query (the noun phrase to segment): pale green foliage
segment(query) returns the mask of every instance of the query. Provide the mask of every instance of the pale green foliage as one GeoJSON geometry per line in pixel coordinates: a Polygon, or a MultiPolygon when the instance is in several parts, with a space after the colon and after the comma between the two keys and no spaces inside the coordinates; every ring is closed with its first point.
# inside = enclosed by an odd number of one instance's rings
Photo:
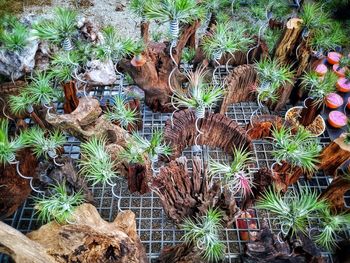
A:
{"type": "Polygon", "coordinates": [[[198,248],[203,258],[209,262],[216,262],[224,257],[225,249],[225,245],[220,241],[219,232],[222,228],[221,221],[223,216],[222,212],[215,209],[210,208],[205,215],[200,217],[195,221],[187,217],[181,227],[185,232],[183,239],[185,243],[194,245],[198,248]]]}
{"type": "Polygon", "coordinates": [[[0,24],[0,48],[1,46],[5,49],[9,51],[16,51],[20,52],[28,43],[29,32],[26,26],[25,26],[21,23],[14,17],[9,17],[9,15],[8,15],[1,19],[0,24]]]}
{"type": "Polygon", "coordinates": [[[317,169],[318,158],[322,148],[318,142],[317,138],[311,136],[310,132],[301,127],[294,134],[291,129],[284,126],[279,127],[281,128],[274,128],[272,132],[273,139],[274,145],[274,151],[271,153],[278,163],[283,161],[287,162],[293,166],[301,167],[305,172],[311,173],[317,169]]]}
{"type": "Polygon", "coordinates": [[[42,196],[34,198],[35,202],[35,208],[37,211],[39,221],[40,220],[44,223],[54,220],[60,224],[69,223],[69,220],[77,206],[78,206],[84,202],[84,197],[81,191],[76,193],[68,194],[66,184],[64,183],[56,185],[52,185],[50,190],[53,194],[49,196],[42,196]]]}
{"type": "Polygon", "coordinates": [[[23,147],[23,143],[20,137],[13,139],[9,139],[9,133],[8,135],[9,129],[9,121],[6,119],[0,119],[0,164],[3,165],[7,164],[12,161],[16,161],[15,160],[16,151],[23,147]]]}
{"type": "Polygon", "coordinates": [[[322,8],[320,4],[316,3],[310,3],[308,2],[304,4],[302,10],[300,14],[300,17],[303,21],[304,26],[310,30],[320,28],[322,28],[330,22],[330,19],[329,14],[325,12],[322,8]]]}
{"type": "Polygon", "coordinates": [[[186,63],[191,63],[195,57],[196,53],[196,50],[192,48],[184,48],[182,51],[182,55],[181,60],[186,63]]]}
{"type": "Polygon", "coordinates": [[[25,88],[25,93],[26,91],[32,104],[36,105],[40,105],[44,103],[48,104],[57,99],[58,95],[57,90],[54,89],[53,86],[52,80],[50,75],[45,72],[36,72],[34,77],[31,80],[30,84],[25,88]]]}
{"type": "Polygon", "coordinates": [[[26,90],[25,89],[18,95],[10,95],[9,98],[9,103],[10,111],[15,114],[22,114],[26,112],[28,108],[32,103],[30,100],[30,96],[26,90]]]}
{"type": "Polygon", "coordinates": [[[112,184],[112,179],[117,176],[115,169],[115,162],[111,158],[110,154],[106,151],[107,139],[105,138],[100,138],[94,137],[81,144],[81,152],[82,156],[80,162],[81,168],[80,172],[94,185],[101,183],[106,184],[104,183],[112,184]]]}
{"type": "Polygon", "coordinates": [[[60,82],[65,83],[73,79],[73,75],[75,70],[79,67],[79,65],[82,61],[82,59],[80,55],[76,50],[71,50],[73,51],[65,51],[57,52],[53,57],[51,63],[52,66],[51,71],[51,76],[55,78],[56,80],[60,82]]]}

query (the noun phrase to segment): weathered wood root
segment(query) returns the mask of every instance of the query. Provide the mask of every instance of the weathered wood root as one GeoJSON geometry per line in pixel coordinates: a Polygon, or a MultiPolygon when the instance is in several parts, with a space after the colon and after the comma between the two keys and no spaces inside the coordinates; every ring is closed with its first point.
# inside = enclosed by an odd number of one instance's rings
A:
{"type": "MultiPolygon", "coordinates": [[[[278,176],[281,181],[280,186],[282,191],[287,191],[288,186],[293,184],[297,182],[301,176],[305,174],[306,176],[312,176],[312,173],[311,175],[307,175],[303,172],[302,168],[298,167],[294,167],[289,164],[289,163],[282,161],[281,165],[278,164],[274,165],[274,173],[276,173],[277,174],[273,176],[278,176]]],[[[306,179],[310,179],[311,178],[307,177],[306,179]]]]}
{"type": "Polygon", "coordinates": [[[77,107],[79,103],[79,100],[76,93],[76,82],[74,81],[69,81],[69,82],[64,84],[63,87],[65,98],[63,106],[64,112],[66,114],[68,114],[74,111],[77,107]]]}
{"type": "MultiPolygon", "coordinates": [[[[28,180],[20,177],[16,170],[16,165],[0,165],[0,219],[5,218],[9,216],[15,212],[20,205],[24,202],[31,192],[31,188],[28,180]]],[[[35,174],[35,169],[37,166],[37,160],[29,149],[23,149],[17,153],[17,158],[20,163],[20,171],[24,176],[33,177],[35,174]]]]}
{"type": "Polygon", "coordinates": [[[208,261],[203,260],[199,253],[198,252],[194,247],[190,245],[186,245],[185,243],[181,243],[181,244],[174,246],[170,247],[166,247],[162,250],[160,255],[156,262],[159,263],[204,263],[208,261]]]}
{"type": "MultiPolygon", "coordinates": [[[[252,147],[251,139],[241,127],[234,121],[225,115],[219,114],[213,114],[206,114],[205,118],[199,120],[198,127],[203,134],[200,135],[198,139],[198,145],[206,145],[212,147],[222,148],[226,153],[231,154],[234,147],[244,147],[251,151],[252,147]]],[[[164,134],[165,141],[172,147],[172,154],[171,159],[174,159],[180,156],[184,149],[195,144],[195,139],[198,134],[196,130],[195,123],[196,119],[194,111],[188,110],[182,110],[174,114],[173,122],[174,126],[171,125],[171,120],[168,120],[165,125],[164,134]]]]}
{"type": "Polygon", "coordinates": [[[224,115],[227,111],[229,105],[240,102],[252,101],[256,98],[255,89],[256,91],[257,73],[252,65],[242,65],[233,69],[231,73],[226,77],[225,82],[225,91],[226,89],[225,95],[220,107],[220,113],[224,115]]]}
{"type": "Polygon", "coordinates": [[[150,168],[143,164],[134,164],[130,163],[128,166],[128,173],[127,177],[128,181],[128,188],[131,193],[138,192],[141,194],[144,194],[150,191],[148,185],[151,176],[148,171],[149,169],[150,168]]]}
{"type": "Polygon", "coordinates": [[[265,262],[276,263],[289,263],[301,263],[305,262],[316,263],[324,263],[325,261],[322,256],[321,252],[315,245],[312,240],[300,233],[299,234],[299,240],[291,240],[290,243],[285,241],[281,242],[275,234],[272,234],[270,229],[265,225],[261,230],[257,237],[257,240],[246,244],[245,254],[243,258],[243,263],[261,263],[265,262]]]}
{"type": "Polygon", "coordinates": [[[193,217],[204,214],[210,207],[217,207],[224,212],[224,220],[228,226],[234,222],[234,216],[238,210],[233,195],[227,192],[221,193],[221,188],[219,183],[214,183],[212,187],[209,187],[206,172],[201,167],[201,160],[197,157],[193,159],[193,171],[190,176],[187,165],[187,159],[182,157],[170,162],[167,166],[160,168],[159,176],[153,180],[152,187],[160,198],[166,214],[178,224],[182,222],[185,217],[193,217]]]}
{"type": "Polygon", "coordinates": [[[27,237],[6,225],[0,222],[0,238],[2,246],[6,248],[10,255],[18,262],[72,263],[77,262],[136,263],[144,263],[148,262],[139,237],[137,236],[135,216],[131,211],[125,211],[118,214],[114,222],[110,223],[102,220],[95,207],[89,204],[84,204],[76,209],[71,220],[76,224],[59,225],[55,222],[48,223],[39,229],[28,234],[27,237]]]}
{"type": "Polygon", "coordinates": [[[257,140],[269,137],[273,136],[272,135],[272,130],[275,126],[278,130],[281,126],[286,124],[284,120],[280,117],[276,115],[260,115],[253,118],[252,117],[252,122],[247,125],[247,133],[250,137],[253,140],[257,140]]]}

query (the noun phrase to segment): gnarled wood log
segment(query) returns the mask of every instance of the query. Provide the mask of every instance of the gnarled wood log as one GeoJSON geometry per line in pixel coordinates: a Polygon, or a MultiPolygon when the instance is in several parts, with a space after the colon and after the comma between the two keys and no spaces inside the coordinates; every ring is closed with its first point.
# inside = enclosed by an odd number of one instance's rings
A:
{"type": "Polygon", "coordinates": [[[285,124],[285,121],[280,117],[276,115],[260,115],[253,118],[252,117],[252,122],[247,125],[247,133],[250,137],[253,140],[257,140],[272,136],[272,130],[274,127],[278,129],[283,125],[285,124]]]}
{"type": "Polygon", "coordinates": [[[203,260],[201,256],[199,251],[193,246],[185,244],[186,243],[182,243],[175,246],[170,247],[166,247],[162,250],[160,255],[156,262],[159,263],[205,263],[208,261],[203,260]]]}
{"type": "Polygon", "coordinates": [[[219,183],[214,183],[212,187],[209,187],[206,171],[201,168],[201,161],[197,156],[192,160],[193,165],[192,174],[189,173],[187,165],[187,159],[182,157],[170,162],[167,166],[161,168],[158,176],[152,181],[152,189],[156,192],[160,199],[167,215],[178,224],[183,222],[184,219],[188,217],[194,217],[198,215],[203,215],[211,207],[216,207],[224,212],[224,220],[228,226],[233,223],[235,215],[238,211],[233,195],[225,190],[222,194],[219,183]]]}
{"type": "Polygon", "coordinates": [[[347,160],[350,159],[350,145],[345,143],[344,138],[345,140],[345,134],[342,134],[341,136],[326,146],[321,153],[320,158],[318,169],[323,170],[326,174],[333,175],[338,167],[347,160]]]}
{"type": "Polygon", "coordinates": [[[322,109],[322,105],[320,105],[316,104],[314,100],[310,98],[311,99],[306,99],[305,104],[306,107],[303,107],[300,113],[299,123],[306,127],[313,123],[317,116],[321,113],[322,109]]]}
{"type": "MultiPolygon", "coordinates": [[[[168,83],[169,76],[176,66],[173,62],[170,53],[171,50],[170,43],[155,43],[149,42],[144,55],[146,59],[146,63],[140,67],[134,67],[129,59],[124,59],[120,61],[119,65],[122,70],[130,75],[138,86],[145,92],[145,103],[154,111],[169,112],[173,110],[170,100],[172,93],[171,88],[168,83]]],[[[174,60],[178,64],[180,60],[182,52],[192,34],[196,31],[199,26],[199,20],[190,25],[185,26],[176,46],[172,50],[174,60]]],[[[181,81],[184,79],[177,68],[173,73],[171,80],[173,90],[174,89],[181,89],[181,81]]]]}
{"type": "Polygon", "coordinates": [[[139,237],[137,235],[136,228],[135,215],[130,211],[125,211],[118,214],[114,222],[110,223],[103,220],[98,213],[94,206],[87,204],[83,204],[75,210],[71,220],[74,224],[60,225],[55,222],[48,223],[37,230],[30,233],[26,237],[0,222],[0,241],[14,259],[18,262],[44,262],[67,263],[80,262],[139,263],[146,263],[147,259],[139,237]],[[37,260],[36,258],[41,258],[44,260],[37,260]]]}
{"type": "Polygon", "coordinates": [[[220,107],[220,113],[224,115],[227,111],[229,105],[240,102],[251,101],[256,98],[255,89],[256,91],[257,73],[252,65],[242,65],[233,69],[231,73],[226,77],[225,82],[225,95],[220,107]]]}
{"type": "Polygon", "coordinates": [[[66,114],[68,114],[74,111],[77,107],[79,103],[79,99],[77,98],[76,89],[76,83],[73,79],[73,81],[69,81],[68,83],[63,84],[63,87],[65,98],[63,107],[65,115],[66,114]]]}
{"type": "MultiPolygon", "coordinates": [[[[207,146],[220,148],[229,154],[231,154],[234,147],[244,147],[250,150],[252,149],[251,139],[241,127],[234,121],[225,115],[219,114],[213,114],[206,114],[205,118],[199,120],[198,127],[203,134],[200,135],[198,139],[198,145],[207,145],[207,146]]],[[[173,119],[173,128],[170,119],[166,122],[164,130],[164,139],[172,148],[172,153],[171,158],[174,159],[180,156],[184,149],[195,144],[195,139],[198,134],[196,130],[195,123],[196,119],[194,110],[182,110],[175,113],[173,119]]]]}
{"type": "MultiPolygon", "coordinates": [[[[282,191],[287,191],[288,186],[293,184],[297,182],[300,177],[304,174],[302,168],[290,165],[289,163],[282,161],[282,165],[276,164],[274,165],[273,169],[274,171],[280,179],[280,186],[282,191]]],[[[313,175],[311,174],[307,175],[305,174],[308,177],[313,175]]]]}

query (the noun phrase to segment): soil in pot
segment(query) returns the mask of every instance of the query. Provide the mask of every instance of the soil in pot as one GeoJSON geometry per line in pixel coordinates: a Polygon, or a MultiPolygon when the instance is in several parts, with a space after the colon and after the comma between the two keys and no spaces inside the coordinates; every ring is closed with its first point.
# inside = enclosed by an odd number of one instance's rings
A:
{"type": "MultiPolygon", "coordinates": [[[[318,115],[313,122],[309,125],[305,127],[306,129],[314,135],[318,135],[323,132],[325,128],[324,126],[324,122],[321,116],[319,115],[318,115]]],[[[302,108],[296,107],[294,108],[292,108],[286,115],[286,120],[290,122],[292,126],[297,127],[302,126],[299,121],[298,119],[301,112],[302,108]]]]}

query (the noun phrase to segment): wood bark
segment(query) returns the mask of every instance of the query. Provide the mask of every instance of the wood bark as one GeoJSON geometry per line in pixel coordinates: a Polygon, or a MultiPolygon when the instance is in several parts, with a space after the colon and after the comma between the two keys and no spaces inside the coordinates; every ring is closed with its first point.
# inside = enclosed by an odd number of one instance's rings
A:
{"type": "Polygon", "coordinates": [[[248,124],[246,129],[248,134],[252,140],[257,140],[272,136],[272,129],[275,128],[279,129],[282,125],[288,125],[284,119],[276,115],[260,115],[253,118],[252,117],[252,122],[248,124]]]}
{"type": "MultiPolygon", "coordinates": [[[[170,100],[172,93],[171,89],[181,89],[181,81],[184,79],[178,69],[175,70],[172,76],[171,81],[172,87],[170,87],[168,83],[170,74],[176,66],[173,62],[170,53],[170,43],[157,43],[149,42],[145,51],[146,63],[140,67],[134,67],[129,59],[122,59],[119,64],[121,69],[122,70],[130,75],[138,86],[145,92],[145,103],[154,111],[169,112],[173,110],[170,100]]],[[[192,34],[195,33],[199,25],[199,20],[190,25],[185,26],[176,46],[172,50],[173,57],[176,63],[179,64],[182,52],[192,34]]]]}
{"type": "Polygon", "coordinates": [[[220,114],[226,114],[229,105],[240,102],[251,101],[256,98],[255,89],[256,89],[257,73],[252,65],[242,65],[233,69],[231,73],[226,77],[225,82],[225,95],[220,107],[220,114]]]}
{"type": "Polygon", "coordinates": [[[149,186],[148,188],[148,183],[150,179],[148,175],[147,167],[145,165],[136,163],[130,163],[128,166],[128,188],[131,194],[132,193],[139,192],[140,194],[144,194],[150,191],[149,186]]]}
{"type": "MultiPolygon", "coordinates": [[[[286,191],[287,191],[288,186],[293,184],[297,182],[299,179],[304,173],[301,167],[294,167],[288,163],[283,161],[281,165],[278,164],[274,165],[273,169],[276,174],[277,172],[278,179],[279,177],[281,181],[280,184],[281,190],[286,191]]],[[[312,176],[312,174],[310,175],[306,175],[308,176],[312,176]]]]}
{"type": "MultiPolygon", "coordinates": [[[[277,94],[278,98],[276,103],[275,101],[274,103],[270,101],[267,104],[268,108],[272,111],[276,111],[275,112],[279,111],[284,107],[286,106],[289,100],[293,90],[293,84],[288,83],[285,85],[278,88],[277,94]]],[[[294,82],[294,81],[295,80],[291,81],[294,82]]]]}
{"type": "Polygon", "coordinates": [[[149,41],[149,22],[141,21],[140,30],[141,28],[141,36],[143,39],[144,43],[148,43],[149,41]]]}
{"type": "Polygon", "coordinates": [[[319,164],[318,168],[323,171],[327,174],[333,175],[338,167],[347,160],[350,159],[350,145],[346,144],[344,140],[345,138],[345,134],[342,134],[341,136],[326,146],[321,153],[320,158],[319,164]]]}
{"type": "Polygon", "coordinates": [[[95,262],[118,263],[144,263],[148,262],[140,240],[137,234],[136,228],[135,215],[130,211],[126,211],[119,213],[114,221],[110,223],[103,220],[98,213],[94,206],[87,204],[83,204],[75,210],[71,220],[75,223],[74,224],[60,225],[54,222],[49,223],[43,226],[38,230],[32,232],[25,236],[0,222],[0,230],[1,242],[11,256],[18,262],[39,262],[52,263],[95,262]]]}
{"type": "MultiPolygon", "coordinates": [[[[246,134],[245,130],[238,125],[233,119],[221,114],[211,114],[206,114],[205,118],[198,120],[198,129],[203,133],[198,137],[198,145],[207,145],[207,146],[220,148],[229,154],[232,154],[232,149],[235,147],[244,147],[251,151],[252,147],[251,138],[246,134]]],[[[173,117],[173,127],[170,119],[166,122],[164,130],[164,139],[172,148],[172,154],[170,158],[173,159],[179,157],[186,147],[195,145],[195,139],[198,134],[196,130],[195,123],[196,121],[195,112],[187,109],[175,113],[173,117]]]]}
{"type": "Polygon", "coordinates": [[[300,113],[299,123],[305,127],[306,127],[312,123],[313,123],[317,116],[321,113],[322,108],[319,104],[318,106],[313,99],[310,98],[305,100],[305,106],[307,107],[303,107],[300,113]]]}
{"type": "Polygon", "coordinates": [[[193,166],[192,173],[189,172],[187,165],[187,159],[182,157],[170,162],[166,167],[161,167],[158,177],[155,178],[152,183],[152,188],[160,198],[165,212],[168,216],[178,224],[182,223],[185,218],[190,217],[194,217],[205,214],[210,207],[216,207],[224,212],[224,221],[229,227],[234,221],[234,217],[238,210],[233,195],[227,191],[221,192],[220,184],[216,182],[210,188],[208,181],[206,171],[201,168],[201,160],[195,156],[192,162],[193,166]]]}
{"type": "MultiPolygon", "coordinates": [[[[16,165],[0,165],[0,219],[6,218],[15,212],[20,205],[24,202],[31,193],[31,189],[29,180],[20,177],[16,170],[16,165]]],[[[19,168],[20,172],[25,176],[32,177],[35,175],[35,170],[38,164],[36,159],[30,150],[27,148],[18,152],[17,159],[20,163],[19,168]]]]}
{"type": "Polygon", "coordinates": [[[162,250],[160,255],[158,259],[155,261],[158,263],[205,263],[208,261],[203,260],[201,254],[200,256],[200,251],[197,249],[192,245],[187,245],[186,243],[182,243],[171,247],[166,247],[162,250]]]}
{"type": "Polygon", "coordinates": [[[63,87],[65,98],[63,106],[64,112],[66,114],[68,114],[72,112],[78,107],[79,101],[79,100],[76,93],[76,82],[73,80],[63,84],[63,87]]]}

